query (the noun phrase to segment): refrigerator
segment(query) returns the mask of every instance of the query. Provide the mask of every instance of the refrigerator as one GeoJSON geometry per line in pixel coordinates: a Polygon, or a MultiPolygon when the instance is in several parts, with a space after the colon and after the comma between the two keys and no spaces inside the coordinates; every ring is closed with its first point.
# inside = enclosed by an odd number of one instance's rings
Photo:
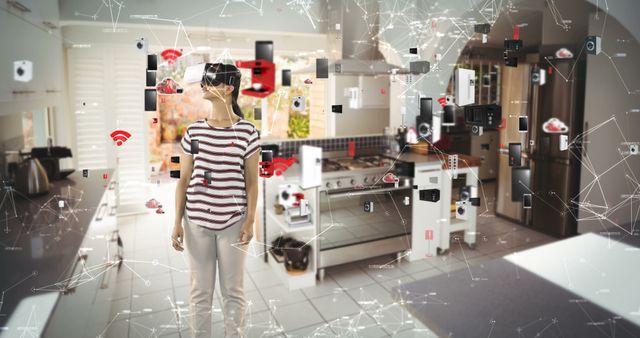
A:
{"type": "Polygon", "coordinates": [[[584,58],[578,59],[553,59],[548,62],[543,59],[541,64],[543,68],[551,67],[552,71],[548,72],[546,84],[537,88],[538,94],[537,108],[531,127],[531,139],[534,140],[529,149],[533,197],[532,202],[530,227],[538,231],[560,238],[577,234],[577,205],[578,201],[581,153],[579,145],[573,145],[567,150],[560,150],[560,135],[567,135],[570,143],[582,130],[584,109],[585,65],[584,58]],[[556,118],[567,126],[565,133],[550,133],[543,131],[543,125],[552,118],[556,118]]]}

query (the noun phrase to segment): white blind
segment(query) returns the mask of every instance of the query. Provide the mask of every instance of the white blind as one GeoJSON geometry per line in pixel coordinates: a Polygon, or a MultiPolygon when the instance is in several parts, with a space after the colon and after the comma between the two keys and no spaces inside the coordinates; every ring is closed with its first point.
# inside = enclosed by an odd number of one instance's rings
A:
{"type": "Polygon", "coordinates": [[[113,87],[113,110],[117,129],[125,130],[131,134],[131,138],[120,147],[116,147],[118,163],[118,173],[120,198],[119,203],[121,207],[133,207],[138,206],[142,209],[144,204],[142,191],[146,180],[147,152],[146,114],[144,110],[144,95],[146,59],[140,57],[140,53],[133,51],[126,53],[117,53],[113,59],[113,76],[115,80],[113,87]]]}
{"type": "Polygon", "coordinates": [[[89,49],[69,49],[69,77],[71,101],[80,112],[75,114],[76,134],[76,156],[79,170],[112,167],[117,169],[119,200],[119,210],[144,210],[144,194],[139,193],[146,182],[148,163],[146,116],[144,109],[144,96],[146,56],[133,50],[93,47],[89,49]],[[130,138],[119,147],[114,144],[110,136],[111,132],[118,129],[124,130],[131,134],[130,138]]]}
{"type": "Polygon", "coordinates": [[[108,133],[105,117],[105,99],[104,89],[106,81],[105,77],[104,60],[100,55],[91,53],[83,53],[79,50],[71,50],[69,54],[69,77],[72,109],[75,113],[76,145],[76,156],[79,170],[86,169],[98,169],[108,167],[107,150],[109,143],[108,133]]]}

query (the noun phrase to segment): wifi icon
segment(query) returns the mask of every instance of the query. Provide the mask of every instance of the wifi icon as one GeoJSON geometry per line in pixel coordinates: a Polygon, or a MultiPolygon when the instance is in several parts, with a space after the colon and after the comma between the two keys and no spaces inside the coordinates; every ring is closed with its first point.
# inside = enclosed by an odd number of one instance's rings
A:
{"type": "Polygon", "coordinates": [[[437,100],[440,105],[445,106],[446,104],[446,97],[442,97],[437,100]]]}
{"type": "Polygon", "coordinates": [[[132,136],[129,132],[122,130],[114,130],[110,135],[112,139],[116,144],[118,146],[120,146],[125,142],[132,136]]]}
{"type": "Polygon", "coordinates": [[[280,176],[292,165],[298,160],[294,157],[291,157],[287,159],[281,157],[277,157],[273,159],[273,164],[274,172],[276,176],[280,176]]]}
{"type": "Polygon", "coordinates": [[[162,50],[161,55],[164,60],[168,61],[169,64],[171,64],[182,55],[182,52],[178,50],[174,49],[167,49],[163,51],[162,50]]]}

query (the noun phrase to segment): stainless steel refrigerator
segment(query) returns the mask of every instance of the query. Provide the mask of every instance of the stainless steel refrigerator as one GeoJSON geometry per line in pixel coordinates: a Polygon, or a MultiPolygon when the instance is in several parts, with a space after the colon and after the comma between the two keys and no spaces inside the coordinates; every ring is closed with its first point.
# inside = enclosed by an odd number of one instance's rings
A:
{"type": "Polygon", "coordinates": [[[543,59],[541,65],[545,68],[551,67],[552,71],[547,73],[547,83],[538,88],[538,108],[533,121],[531,138],[535,141],[529,150],[533,193],[532,215],[530,226],[534,229],[556,237],[565,237],[577,234],[577,205],[578,201],[581,153],[579,144],[574,144],[567,150],[560,150],[561,135],[567,135],[570,143],[582,130],[584,109],[585,68],[583,55],[580,60],[572,59],[559,59],[549,60],[552,66],[543,59]],[[543,125],[553,117],[567,125],[566,133],[548,133],[543,130],[543,125]]]}

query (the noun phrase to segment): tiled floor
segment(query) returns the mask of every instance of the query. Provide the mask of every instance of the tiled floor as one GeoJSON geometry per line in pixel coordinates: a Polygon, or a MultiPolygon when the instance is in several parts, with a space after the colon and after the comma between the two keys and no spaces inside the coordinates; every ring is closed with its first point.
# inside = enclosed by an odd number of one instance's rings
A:
{"type": "MultiPolygon", "coordinates": [[[[386,269],[375,267],[393,260],[396,256],[385,256],[328,269],[325,279],[312,288],[290,291],[279,281],[278,277],[261,258],[248,257],[245,290],[250,304],[247,319],[249,337],[275,336],[282,337],[303,337],[307,336],[326,337],[426,337],[432,334],[391,298],[389,290],[399,284],[447,273],[459,269],[468,269],[473,274],[482,274],[482,263],[510,253],[554,241],[549,237],[497,217],[478,217],[478,241],[476,250],[470,250],[466,245],[453,241],[447,254],[413,262],[404,261],[386,269]]],[[[126,264],[120,271],[111,310],[113,320],[105,329],[104,337],[190,337],[186,322],[189,286],[186,258],[183,253],[175,252],[170,246],[169,237],[174,215],[167,210],[167,214],[156,214],[151,211],[147,214],[119,218],[119,226],[124,242],[126,264]]],[[[213,330],[220,338],[223,332],[219,293],[216,287],[213,315],[214,319],[213,330]]],[[[173,201],[160,201],[170,206],[173,201]]]]}

